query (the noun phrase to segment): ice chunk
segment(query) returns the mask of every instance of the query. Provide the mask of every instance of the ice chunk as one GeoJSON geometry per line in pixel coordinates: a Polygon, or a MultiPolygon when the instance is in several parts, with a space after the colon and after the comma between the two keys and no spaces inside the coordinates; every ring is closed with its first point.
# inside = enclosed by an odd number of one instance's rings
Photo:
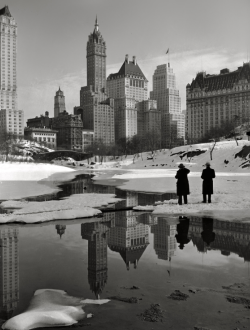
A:
{"type": "Polygon", "coordinates": [[[87,299],[83,300],[80,298],[69,296],[65,291],[49,289],[36,290],[27,310],[24,312],[8,320],[2,325],[2,329],[15,330],[27,330],[42,327],[46,327],[69,326],[75,324],[80,320],[87,318],[87,314],[84,312],[83,308],[85,304],[101,304],[106,303],[110,300],[105,299],[103,300],[93,300],[87,299]]]}

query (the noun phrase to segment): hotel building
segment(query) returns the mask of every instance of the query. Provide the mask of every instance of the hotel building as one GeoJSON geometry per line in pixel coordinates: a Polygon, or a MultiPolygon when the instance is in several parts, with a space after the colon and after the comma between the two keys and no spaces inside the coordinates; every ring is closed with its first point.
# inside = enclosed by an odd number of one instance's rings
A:
{"type": "Polygon", "coordinates": [[[148,81],[137,63],[135,55],[131,62],[126,54],[125,60],[120,69],[117,73],[110,74],[107,79],[107,91],[109,96],[114,99],[115,128],[115,139],[116,141],[122,138],[130,138],[138,133],[137,124],[138,118],[137,107],[137,103],[148,99],[148,81]]]}

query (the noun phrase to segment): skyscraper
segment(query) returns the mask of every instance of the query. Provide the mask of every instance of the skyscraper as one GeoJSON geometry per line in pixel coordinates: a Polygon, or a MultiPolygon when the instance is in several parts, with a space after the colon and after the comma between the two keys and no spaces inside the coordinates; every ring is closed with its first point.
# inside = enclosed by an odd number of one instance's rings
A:
{"type": "Polygon", "coordinates": [[[83,128],[86,129],[94,130],[94,140],[96,141],[100,140],[107,145],[114,143],[114,111],[112,99],[109,99],[106,93],[106,44],[99,29],[99,25],[96,18],[94,30],[89,36],[87,44],[87,86],[81,88],[80,95],[80,108],[82,108],[83,128]]]}
{"type": "Polygon", "coordinates": [[[59,90],[56,93],[55,97],[54,98],[54,117],[58,117],[59,113],[66,111],[65,102],[65,97],[63,91],[62,92],[59,86],[59,90]]]}
{"type": "Polygon", "coordinates": [[[0,111],[0,132],[10,132],[17,135],[23,134],[24,120],[23,110],[18,110],[17,101],[17,75],[16,68],[17,46],[17,25],[9,10],[7,5],[0,10],[0,96],[1,100],[0,111]]]}
{"type": "Polygon", "coordinates": [[[176,80],[175,75],[171,67],[169,62],[168,65],[165,64],[157,66],[153,76],[153,91],[150,92],[150,98],[156,100],[157,100],[157,107],[161,112],[161,125],[162,145],[163,149],[165,147],[170,148],[179,144],[183,144],[184,140],[185,132],[185,118],[181,111],[181,100],[179,96],[179,91],[176,87],[176,80]]]}
{"type": "Polygon", "coordinates": [[[137,125],[138,117],[136,104],[141,101],[148,99],[148,82],[145,76],[141,70],[134,55],[132,61],[129,61],[128,55],[126,55],[125,60],[120,69],[117,73],[110,74],[107,79],[107,87],[108,95],[112,98],[114,98],[115,120],[115,139],[116,141],[122,138],[128,138],[138,134],[137,125]]]}

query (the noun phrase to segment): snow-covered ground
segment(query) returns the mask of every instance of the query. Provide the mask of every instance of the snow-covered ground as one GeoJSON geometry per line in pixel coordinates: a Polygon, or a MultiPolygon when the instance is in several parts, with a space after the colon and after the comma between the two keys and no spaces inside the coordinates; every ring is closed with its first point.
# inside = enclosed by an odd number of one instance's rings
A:
{"type": "MultiPolygon", "coordinates": [[[[152,208],[155,214],[185,214],[189,213],[200,212],[199,216],[208,212],[225,212],[230,210],[239,212],[243,210],[241,218],[246,218],[247,213],[250,212],[250,194],[249,190],[250,182],[250,141],[241,140],[238,147],[235,141],[228,141],[218,142],[215,146],[212,156],[212,162],[210,159],[210,151],[213,144],[211,143],[177,147],[171,150],[165,150],[157,151],[153,160],[151,153],[144,153],[133,160],[134,156],[128,156],[126,159],[103,163],[96,163],[88,166],[87,161],[81,162],[77,162],[73,169],[55,165],[31,164],[0,164],[0,180],[2,184],[7,180],[24,180],[30,178],[34,180],[45,180],[64,181],[72,179],[77,175],[83,173],[97,173],[95,180],[116,180],[116,184],[122,189],[127,190],[150,192],[176,192],[176,185],[175,174],[181,161],[190,170],[189,178],[191,194],[188,199],[190,204],[186,205],[178,206],[176,201],[170,201],[152,208]],[[205,164],[209,160],[216,173],[216,177],[214,180],[214,194],[212,198],[212,204],[201,204],[202,181],[200,176],[205,164]],[[240,156],[236,157],[237,153],[241,152],[245,146],[245,153],[240,156]],[[186,154],[191,151],[197,153],[195,155],[186,154]]],[[[8,198],[3,194],[1,199],[19,198],[8,195],[8,198]]],[[[78,212],[74,217],[79,217],[78,212]]],[[[58,219],[57,215],[52,219],[58,219]]],[[[228,217],[228,214],[223,216],[228,217]]]]}

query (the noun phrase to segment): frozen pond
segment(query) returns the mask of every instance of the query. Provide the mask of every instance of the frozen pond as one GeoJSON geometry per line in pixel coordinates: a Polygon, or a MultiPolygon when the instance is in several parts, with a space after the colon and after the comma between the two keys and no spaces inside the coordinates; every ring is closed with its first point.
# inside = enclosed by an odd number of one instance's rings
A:
{"type": "Polygon", "coordinates": [[[59,198],[73,193],[100,192],[114,193],[125,200],[109,207],[101,217],[81,220],[64,221],[39,225],[1,225],[0,230],[0,254],[1,297],[0,308],[2,320],[22,312],[28,305],[35,290],[49,288],[65,290],[71,295],[94,299],[111,297],[130,298],[138,298],[136,303],[113,300],[109,303],[102,306],[90,306],[86,308],[94,314],[94,318],[86,320],[80,329],[89,323],[93,329],[192,329],[196,326],[211,329],[222,329],[249,328],[249,311],[247,301],[232,303],[227,300],[227,296],[250,298],[249,293],[250,272],[249,268],[250,254],[250,224],[221,221],[215,219],[192,217],[179,219],[167,217],[153,217],[150,213],[134,212],[131,207],[138,204],[142,205],[153,204],[157,201],[172,198],[172,194],[148,194],[122,191],[114,186],[93,185],[89,176],[82,176],[63,186],[63,191],[53,198],[59,198]],[[146,322],[141,314],[152,304],[160,304],[159,308],[163,311],[157,322],[146,322]],[[176,290],[187,295],[183,301],[177,293],[177,300],[168,298],[176,290]]]}

